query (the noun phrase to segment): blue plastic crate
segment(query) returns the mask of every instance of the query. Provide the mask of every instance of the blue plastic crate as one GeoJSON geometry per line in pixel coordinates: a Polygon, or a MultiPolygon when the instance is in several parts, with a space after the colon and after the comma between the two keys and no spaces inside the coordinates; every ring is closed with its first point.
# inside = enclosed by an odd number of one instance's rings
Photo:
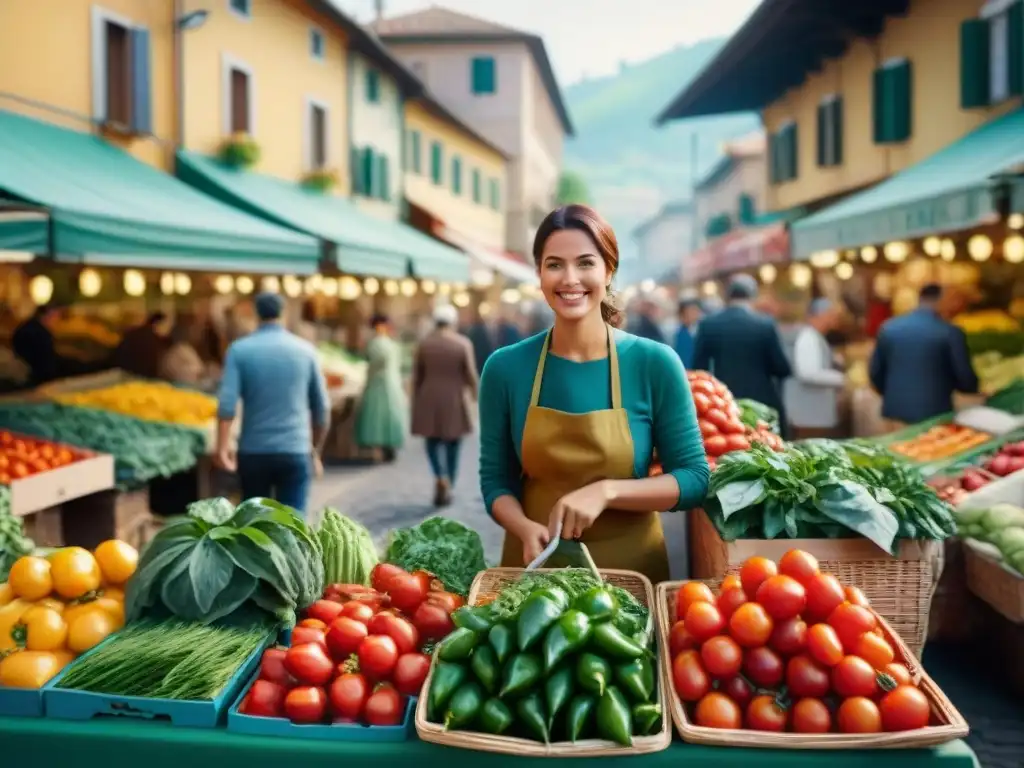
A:
{"type": "Polygon", "coordinates": [[[30,689],[12,688],[0,686],[0,717],[42,717],[45,711],[43,689],[30,689]]]}
{"type": "Polygon", "coordinates": [[[249,689],[259,676],[255,674],[239,694],[228,712],[227,727],[229,731],[258,736],[285,737],[326,741],[379,742],[399,742],[407,740],[414,730],[416,699],[411,697],[407,702],[402,724],[394,726],[370,726],[355,724],[297,725],[284,718],[261,717],[242,714],[239,709],[249,689]]]}
{"type": "MultiPolygon", "coordinates": [[[[223,724],[228,707],[235,699],[239,690],[258,668],[264,650],[274,642],[275,634],[269,634],[262,644],[235,673],[218,696],[209,701],[184,701],[133,696],[119,696],[75,690],[67,690],[57,687],[66,670],[74,667],[75,661],[49,682],[42,691],[46,717],[59,719],[81,721],[100,716],[120,716],[151,720],[168,718],[174,726],[201,728],[214,728],[223,724]]],[[[92,651],[79,658],[85,660],[92,651]]]]}

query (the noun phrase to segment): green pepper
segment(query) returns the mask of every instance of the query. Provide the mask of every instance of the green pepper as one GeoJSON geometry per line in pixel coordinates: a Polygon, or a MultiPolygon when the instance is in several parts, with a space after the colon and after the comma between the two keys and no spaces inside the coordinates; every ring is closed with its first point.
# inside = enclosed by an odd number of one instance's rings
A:
{"type": "Polygon", "coordinates": [[[596,706],[596,718],[598,734],[603,738],[610,740],[624,746],[632,746],[632,714],[629,706],[625,698],[618,689],[613,686],[609,686],[598,700],[596,706]]]}
{"type": "Polygon", "coordinates": [[[458,664],[439,661],[435,666],[428,695],[428,714],[430,719],[436,722],[454,692],[464,681],[467,675],[466,668],[458,664]]]}
{"type": "Polygon", "coordinates": [[[543,649],[545,671],[550,672],[566,655],[579,649],[584,645],[589,637],[591,630],[590,620],[586,614],[578,610],[570,609],[564,613],[548,631],[545,637],[543,649]]]}
{"type": "Polygon", "coordinates": [[[457,628],[442,641],[438,647],[438,655],[441,660],[451,662],[458,662],[468,660],[479,640],[479,633],[467,628],[457,628]]]}
{"type": "Polygon", "coordinates": [[[494,651],[489,645],[483,644],[476,648],[471,659],[470,668],[489,694],[493,694],[499,681],[500,665],[494,651]]]}
{"type": "Polygon", "coordinates": [[[541,659],[534,654],[520,653],[512,657],[504,669],[503,684],[499,696],[503,698],[507,696],[517,695],[533,688],[541,678],[543,669],[541,659]]]}
{"type": "Polygon", "coordinates": [[[493,618],[490,610],[488,606],[470,606],[466,605],[461,607],[452,613],[451,617],[454,624],[457,628],[462,628],[469,629],[476,632],[485,632],[490,629],[493,623],[493,618]]]}
{"type": "Polygon", "coordinates": [[[524,652],[540,641],[549,628],[556,622],[565,610],[565,604],[558,598],[556,593],[560,592],[564,595],[563,591],[553,588],[536,591],[524,602],[517,618],[517,644],[520,652],[524,652]]]}
{"type": "Polygon", "coordinates": [[[634,734],[643,736],[650,735],[655,729],[660,722],[662,714],[661,707],[658,703],[645,703],[635,705],[632,710],[634,734]]]}
{"type": "Polygon", "coordinates": [[[555,719],[571,698],[573,690],[573,670],[567,666],[561,668],[553,674],[549,675],[545,683],[545,701],[548,714],[548,729],[551,730],[555,719]]]}
{"type": "Polygon", "coordinates": [[[496,624],[488,631],[488,641],[490,645],[494,650],[500,664],[504,664],[505,662],[513,652],[515,639],[513,629],[507,624],[496,624]]]}
{"type": "Polygon", "coordinates": [[[612,669],[610,665],[605,659],[590,653],[583,653],[578,658],[576,668],[576,679],[579,686],[586,691],[599,696],[603,694],[612,677],[612,669]]]}
{"type": "Polygon", "coordinates": [[[531,594],[536,595],[540,595],[557,603],[563,611],[569,607],[570,603],[569,594],[562,588],[558,586],[548,586],[536,590],[531,594]]]}
{"type": "Polygon", "coordinates": [[[618,611],[618,601],[612,593],[603,587],[592,587],[577,598],[573,606],[576,609],[583,612],[594,622],[602,621],[612,618],[618,611]]]}
{"type": "Polygon", "coordinates": [[[501,735],[510,727],[513,721],[513,714],[504,703],[494,697],[486,701],[480,711],[479,721],[482,728],[486,733],[501,735]]]}
{"type": "Polygon", "coordinates": [[[638,658],[644,654],[644,648],[622,632],[610,622],[605,622],[595,626],[592,631],[590,640],[591,646],[606,656],[617,659],[630,660],[638,658]]]}
{"type": "Polygon", "coordinates": [[[649,702],[654,691],[655,681],[653,665],[646,655],[628,662],[614,667],[614,677],[617,684],[633,699],[638,703],[649,702]]]}
{"type": "Polygon", "coordinates": [[[519,718],[528,731],[536,738],[545,743],[549,743],[550,736],[545,715],[543,700],[539,692],[534,691],[517,702],[516,711],[519,718]]]}
{"type": "Polygon", "coordinates": [[[456,690],[450,699],[444,719],[444,730],[451,730],[464,728],[472,723],[479,713],[484,701],[484,694],[482,688],[474,681],[467,681],[456,690]]]}
{"type": "Polygon", "coordinates": [[[569,704],[567,714],[567,734],[570,741],[575,742],[587,733],[594,709],[595,699],[587,695],[576,695],[569,704]]]}

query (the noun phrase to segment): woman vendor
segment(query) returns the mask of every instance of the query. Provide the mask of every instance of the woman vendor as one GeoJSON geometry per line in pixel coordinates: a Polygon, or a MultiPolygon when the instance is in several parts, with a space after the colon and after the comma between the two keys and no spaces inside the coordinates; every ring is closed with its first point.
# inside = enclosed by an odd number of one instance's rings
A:
{"type": "Polygon", "coordinates": [[[609,293],[620,260],[614,231],[594,210],[582,205],[568,205],[551,212],[540,225],[532,249],[544,297],[555,314],[552,329],[495,352],[484,369],[480,387],[481,435],[480,480],[486,509],[506,531],[501,565],[522,567],[535,559],[560,530],[562,538],[582,540],[598,567],[640,571],[656,582],[669,579],[669,566],[659,510],[688,509],[703,501],[708,485],[709,470],[684,368],[671,347],[617,330],[622,318],[609,293]],[[665,474],[648,478],[648,468],[656,449],[665,474]]]}

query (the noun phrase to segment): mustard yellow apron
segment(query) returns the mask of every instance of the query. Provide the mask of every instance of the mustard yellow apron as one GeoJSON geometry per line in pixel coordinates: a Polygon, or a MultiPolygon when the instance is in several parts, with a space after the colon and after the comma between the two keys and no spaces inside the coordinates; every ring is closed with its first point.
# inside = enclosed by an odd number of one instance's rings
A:
{"type": "MultiPolygon", "coordinates": [[[[523,478],[522,506],[527,517],[546,526],[553,506],[566,494],[602,479],[634,479],[634,449],[626,409],[622,408],[621,388],[617,351],[609,326],[608,339],[612,407],[579,415],[538,406],[551,335],[549,331],[544,343],[536,371],[521,443],[523,478]]],[[[609,509],[604,511],[582,538],[598,567],[642,572],[655,583],[669,579],[669,567],[664,535],[658,512],[637,513],[609,509]]],[[[513,536],[505,535],[501,565],[508,567],[524,567],[521,542],[513,536]]],[[[567,564],[557,560],[557,554],[547,564],[556,567],[567,564]]]]}

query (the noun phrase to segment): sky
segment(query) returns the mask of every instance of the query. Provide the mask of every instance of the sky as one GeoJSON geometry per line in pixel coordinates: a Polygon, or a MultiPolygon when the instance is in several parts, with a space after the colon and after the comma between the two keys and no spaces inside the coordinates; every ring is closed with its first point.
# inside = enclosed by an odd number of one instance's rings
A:
{"type": "MultiPolygon", "coordinates": [[[[383,0],[385,18],[438,5],[543,36],[559,80],[563,88],[582,79],[614,74],[622,62],[633,63],[646,60],[677,46],[709,38],[727,36],[734,32],[761,0],[437,0],[383,0]]],[[[376,0],[332,0],[335,4],[361,22],[371,22],[375,17],[376,0]]]]}

